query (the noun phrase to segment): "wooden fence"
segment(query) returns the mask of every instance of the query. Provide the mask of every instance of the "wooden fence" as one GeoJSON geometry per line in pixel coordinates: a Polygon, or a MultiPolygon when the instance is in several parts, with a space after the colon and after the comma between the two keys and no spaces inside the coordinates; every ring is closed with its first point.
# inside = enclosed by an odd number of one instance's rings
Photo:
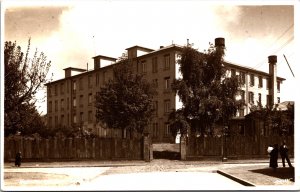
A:
{"type": "MultiPolygon", "coordinates": [[[[280,146],[283,137],[278,136],[270,137],[258,136],[254,137],[240,136],[231,136],[226,138],[226,143],[222,137],[207,137],[189,138],[187,145],[187,158],[204,157],[204,156],[221,157],[222,155],[222,147],[224,144],[224,150],[226,150],[226,153],[229,158],[242,158],[267,157],[267,149],[268,145],[277,143],[280,146]]],[[[289,155],[292,156],[294,155],[294,137],[290,136],[285,138],[286,141],[289,148],[289,155]]]]}
{"type": "Polygon", "coordinates": [[[55,137],[51,139],[34,138],[14,137],[9,138],[5,138],[4,143],[4,161],[10,161],[14,159],[17,152],[21,151],[23,160],[72,160],[87,159],[110,160],[118,159],[135,160],[143,160],[143,140],[141,139],[131,140],[127,139],[105,138],[57,138],[55,137]]]}

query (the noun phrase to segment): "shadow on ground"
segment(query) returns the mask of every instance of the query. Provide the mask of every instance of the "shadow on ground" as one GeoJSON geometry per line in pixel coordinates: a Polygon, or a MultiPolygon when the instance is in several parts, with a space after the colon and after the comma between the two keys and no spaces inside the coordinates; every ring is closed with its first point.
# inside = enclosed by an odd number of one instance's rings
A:
{"type": "Polygon", "coordinates": [[[295,180],[294,167],[290,168],[289,167],[285,168],[278,168],[275,170],[274,170],[270,168],[258,169],[254,170],[250,170],[251,172],[258,173],[274,177],[281,179],[287,179],[291,181],[295,182],[295,180]]]}

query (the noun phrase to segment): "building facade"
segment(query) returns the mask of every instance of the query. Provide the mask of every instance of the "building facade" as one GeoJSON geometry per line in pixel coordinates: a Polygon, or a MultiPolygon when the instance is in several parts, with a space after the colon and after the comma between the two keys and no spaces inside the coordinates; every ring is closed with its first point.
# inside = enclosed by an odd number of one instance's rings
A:
{"type": "MultiPolygon", "coordinates": [[[[65,78],[55,81],[46,84],[47,88],[47,116],[49,128],[60,128],[79,127],[83,129],[91,131],[102,137],[122,137],[121,131],[108,129],[97,123],[95,118],[96,110],[94,106],[94,97],[100,89],[108,80],[113,78],[113,65],[119,61],[115,58],[99,55],[94,57],[94,69],[88,71],[84,69],[72,68],[65,68],[65,78]],[[108,66],[102,67],[105,63],[108,66]]],[[[149,126],[151,133],[153,142],[174,142],[174,138],[171,136],[170,127],[168,121],[168,115],[174,109],[179,109],[182,105],[178,97],[171,89],[171,83],[180,76],[179,67],[177,61],[180,56],[182,46],[174,44],[165,47],[161,46],[159,49],[155,50],[139,46],[134,46],[127,49],[127,57],[131,63],[133,72],[138,73],[143,73],[148,82],[153,82],[157,89],[157,94],[154,99],[153,106],[155,110],[153,119],[149,126]]],[[[224,63],[227,70],[227,75],[238,75],[243,83],[241,92],[239,98],[244,99],[247,105],[242,109],[238,111],[238,117],[243,117],[250,112],[250,107],[258,101],[263,105],[280,103],[280,86],[285,79],[276,76],[276,56],[269,56],[269,73],[264,72],[234,64],[228,62],[224,63]]],[[[221,38],[216,38],[216,45],[221,38]]]]}

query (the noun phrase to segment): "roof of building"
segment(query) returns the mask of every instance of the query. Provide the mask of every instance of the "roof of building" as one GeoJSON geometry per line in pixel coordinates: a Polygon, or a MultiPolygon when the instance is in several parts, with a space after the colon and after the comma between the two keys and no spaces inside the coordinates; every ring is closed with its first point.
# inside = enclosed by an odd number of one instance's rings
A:
{"type": "Polygon", "coordinates": [[[131,49],[136,48],[140,50],[146,51],[150,51],[151,52],[155,50],[148,48],[136,45],[131,47],[124,49],[127,50],[131,49]]]}
{"type": "Polygon", "coordinates": [[[84,72],[88,70],[80,68],[69,67],[62,70],[70,70],[80,72],[84,72]]]}
{"type": "Polygon", "coordinates": [[[280,110],[287,110],[288,108],[288,106],[290,106],[294,105],[294,101],[284,101],[286,102],[282,102],[278,104],[277,109],[280,110]]]}
{"type": "MultiPolygon", "coordinates": [[[[160,49],[155,50],[148,48],[136,45],[128,48],[126,50],[134,48],[138,48],[140,50],[149,51],[151,51],[147,53],[136,58],[141,58],[146,57],[161,51],[165,51],[170,49],[174,49],[180,51],[184,46],[179,45],[175,44],[170,44],[172,45],[162,47],[162,45],[160,49]]],[[[236,64],[235,64],[231,62],[225,61],[225,65],[228,67],[232,67],[238,69],[248,71],[265,76],[269,76],[269,74],[265,72],[249,67],[236,64]]],[[[69,67],[64,69],[64,70],[69,69],[76,70],[80,72],[91,72],[93,71],[88,71],[84,69],[75,68],[71,67],[69,67]]],[[[98,55],[94,57],[91,58],[95,58],[97,57],[110,60],[117,60],[116,58],[104,56],[102,55],[98,55]]],[[[98,70],[110,67],[113,65],[117,64],[118,62],[115,63],[98,69],[98,70]]],[[[277,79],[282,81],[287,79],[281,77],[277,77],[277,79]]],[[[46,85],[51,84],[55,82],[63,80],[64,79],[60,79],[60,80],[55,81],[45,84],[46,85]]],[[[80,74],[79,74],[75,76],[82,75],[80,74]]]]}
{"type": "Polygon", "coordinates": [[[97,58],[102,58],[102,59],[115,61],[118,59],[116,58],[111,57],[100,55],[98,55],[91,58],[94,58],[92,59],[97,58]]]}

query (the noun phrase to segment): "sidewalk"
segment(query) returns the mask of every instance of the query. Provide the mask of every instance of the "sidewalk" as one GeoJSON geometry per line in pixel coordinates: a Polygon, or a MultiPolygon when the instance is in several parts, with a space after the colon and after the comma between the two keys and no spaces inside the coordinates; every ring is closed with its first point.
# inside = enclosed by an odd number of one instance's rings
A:
{"type": "MultiPolygon", "coordinates": [[[[228,160],[227,162],[207,160],[197,161],[184,161],[160,159],[155,159],[150,162],[140,161],[81,161],[59,162],[24,162],[20,168],[16,168],[12,162],[4,164],[5,172],[13,172],[17,170],[24,172],[28,167],[32,172],[39,171],[31,168],[67,168],[64,170],[80,167],[87,169],[92,169],[89,171],[93,172],[93,168],[99,169],[98,173],[95,172],[96,175],[100,174],[110,175],[128,173],[164,172],[216,172],[224,176],[240,183],[246,186],[269,186],[273,185],[278,186],[293,186],[295,183],[290,179],[294,173],[294,169],[282,168],[282,164],[278,161],[279,168],[277,174],[274,175],[269,167],[269,159],[255,159],[233,160],[228,160]]],[[[300,180],[300,178],[296,176],[295,180],[300,180]]],[[[292,164],[294,164],[294,159],[291,159],[292,164]]]]}

